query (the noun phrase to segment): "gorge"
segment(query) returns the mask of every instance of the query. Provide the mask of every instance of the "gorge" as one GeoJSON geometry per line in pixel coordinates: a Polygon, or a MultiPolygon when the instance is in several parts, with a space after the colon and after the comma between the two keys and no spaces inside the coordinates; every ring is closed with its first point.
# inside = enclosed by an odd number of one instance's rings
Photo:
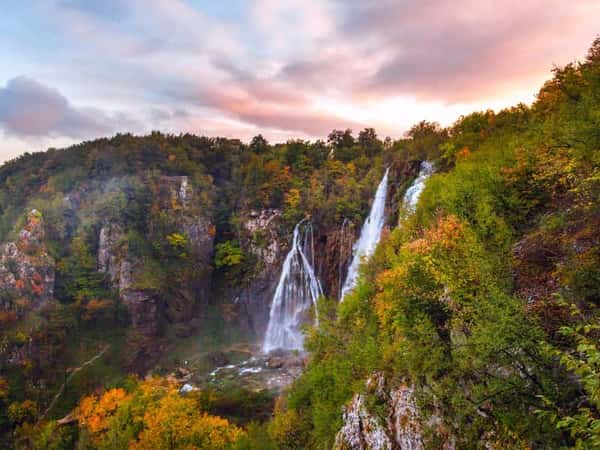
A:
{"type": "Polygon", "coordinates": [[[24,449],[186,448],[265,449],[590,449],[599,447],[600,313],[600,135],[600,40],[596,40],[585,60],[555,69],[531,105],[470,113],[446,128],[427,121],[416,123],[402,139],[380,139],[374,130],[333,130],[326,141],[293,140],[272,144],[259,134],[248,143],[235,139],[152,133],[140,137],[125,133],[19,157],[0,166],[0,447],[24,449]]]}

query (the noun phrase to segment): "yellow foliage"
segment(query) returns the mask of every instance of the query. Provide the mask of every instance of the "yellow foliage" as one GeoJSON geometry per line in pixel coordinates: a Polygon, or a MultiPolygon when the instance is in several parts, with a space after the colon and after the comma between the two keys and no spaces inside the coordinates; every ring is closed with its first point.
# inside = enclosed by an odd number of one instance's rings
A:
{"type": "MultiPolygon", "coordinates": [[[[434,226],[424,232],[422,237],[406,243],[401,247],[402,262],[387,270],[382,271],[377,277],[377,286],[381,289],[375,296],[375,312],[381,324],[391,325],[394,319],[395,305],[400,301],[400,297],[405,298],[415,297],[424,300],[436,301],[443,296],[435,290],[424,289],[421,278],[412,276],[417,271],[431,281],[446,286],[447,268],[440,267],[440,261],[449,255],[456,255],[460,259],[461,252],[460,248],[466,238],[464,226],[456,216],[450,215],[438,218],[434,226]]],[[[469,268],[463,267],[466,272],[469,268]]]]}
{"type": "Polygon", "coordinates": [[[180,396],[177,392],[171,392],[148,408],[143,417],[144,429],[140,434],[137,441],[131,444],[131,449],[138,450],[165,449],[177,448],[184,449],[223,449],[234,444],[242,434],[242,430],[232,425],[225,419],[200,412],[194,399],[180,396]]]}
{"type": "Polygon", "coordinates": [[[9,384],[7,380],[3,377],[0,377],[0,401],[3,400],[7,399],[9,395],[9,384]]]}
{"type": "Polygon", "coordinates": [[[268,425],[268,432],[270,436],[277,444],[278,448],[298,448],[298,443],[304,440],[303,435],[305,432],[306,425],[302,423],[302,419],[296,410],[289,409],[285,411],[279,411],[268,425]]]}
{"type": "Polygon", "coordinates": [[[244,434],[241,429],[231,424],[225,419],[202,412],[195,397],[180,395],[178,385],[162,378],[152,377],[138,383],[130,394],[121,388],[107,390],[101,395],[93,395],[86,397],[81,401],[76,413],[79,425],[86,428],[91,435],[91,442],[102,447],[109,445],[106,439],[114,439],[123,429],[123,418],[127,417],[128,425],[134,425],[140,434],[122,436],[132,449],[223,449],[231,447],[244,434]],[[127,408],[125,415],[119,413],[123,408],[127,408]]]}
{"type": "Polygon", "coordinates": [[[115,412],[120,406],[132,397],[121,388],[117,388],[106,391],[103,395],[99,397],[95,395],[84,397],[80,403],[77,413],[77,418],[80,426],[84,426],[93,434],[99,433],[108,429],[109,425],[109,420],[115,412]]]}

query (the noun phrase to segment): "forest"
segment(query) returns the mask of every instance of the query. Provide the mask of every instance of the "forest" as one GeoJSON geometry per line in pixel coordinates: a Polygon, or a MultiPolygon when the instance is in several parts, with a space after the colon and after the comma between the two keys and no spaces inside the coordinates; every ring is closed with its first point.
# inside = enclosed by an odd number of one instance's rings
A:
{"type": "Polygon", "coordinates": [[[505,449],[600,449],[600,39],[596,39],[584,60],[556,68],[531,105],[470,113],[446,128],[430,122],[417,122],[401,140],[381,139],[374,130],[333,130],[324,141],[271,144],[259,135],[247,145],[240,140],[154,133],[141,137],[125,134],[18,157],[0,167],[0,243],[0,320],[0,447],[30,449],[193,449],[311,449],[354,448],[340,437],[354,399],[361,394],[364,416],[379,424],[387,423],[389,394],[402,387],[411,393],[420,448],[505,449]],[[184,393],[168,373],[182,362],[166,361],[180,341],[188,338],[225,345],[237,340],[256,341],[259,327],[240,292],[269,270],[266,254],[271,240],[288,242],[295,223],[310,217],[323,260],[321,275],[325,293],[318,302],[319,326],[306,326],[304,369],[291,385],[278,394],[248,389],[196,389],[184,393]],[[340,304],[335,293],[336,264],[327,272],[328,243],[346,220],[354,224],[356,233],[367,214],[377,185],[387,167],[392,175],[385,230],[374,255],[361,266],[359,284],[340,304]],[[404,210],[400,199],[425,160],[435,167],[414,211],[404,210]],[[246,226],[253,211],[277,211],[277,227],[267,233],[246,226]]]}

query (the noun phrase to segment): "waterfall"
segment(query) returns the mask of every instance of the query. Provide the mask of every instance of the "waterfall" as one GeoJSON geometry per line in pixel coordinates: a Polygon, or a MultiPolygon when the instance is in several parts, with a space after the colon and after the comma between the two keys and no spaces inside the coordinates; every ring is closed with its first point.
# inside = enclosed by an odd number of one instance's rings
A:
{"type": "Polygon", "coordinates": [[[421,164],[418,176],[407,190],[405,193],[403,201],[404,206],[409,213],[415,212],[414,211],[420,195],[424,188],[427,178],[435,171],[432,163],[424,160],[421,164]]]}
{"type": "Polygon", "coordinates": [[[358,268],[364,258],[368,258],[374,251],[380,239],[385,219],[385,208],[389,167],[385,173],[377,189],[373,203],[369,214],[362,227],[360,237],[353,247],[353,258],[351,263],[341,292],[340,301],[342,301],[346,294],[352,290],[356,284],[358,276],[358,268]]]}
{"type": "Polygon", "coordinates": [[[314,264],[314,249],[312,225],[302,220],[294,227],[292,246],[284,261],[279,281],[273,298],[265,340],[263,346],[263,351],[267,353],[275,349],[294,350],[302,350],[304,337],[300,329],[301,324],[307,319],[308,312],[311,306],[315,306],[315,324],[318,324],[317,300],[323,293],[321,286],[314,272],[313,267],[305,251],[310,250],[310,257],[314,264]]]}

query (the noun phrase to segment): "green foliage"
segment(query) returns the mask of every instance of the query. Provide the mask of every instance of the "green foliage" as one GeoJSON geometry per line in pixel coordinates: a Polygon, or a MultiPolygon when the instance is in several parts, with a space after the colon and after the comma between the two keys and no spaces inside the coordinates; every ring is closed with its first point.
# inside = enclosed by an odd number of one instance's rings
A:
{"type": "Polygon", "coordinates": [[[112,296],[107,286],[104,274],[98,273],[96,261],[83,237],[75,237],[71,243],[71,250],[70,255],[58,263],[58,274],[56,287],[59,297],[67,301],[71,301],[82,302],[93,299],[108,298],[112,296]]]}
{"type": "Polygon", "coordinates": [[[274,401],[272,393],[265,391],[253,391],[239,387],[234,387],[225,389],[205,389],[199,392],[199,399],[205,410],[210,413],[225,418],[238,425],[244,425],[254,422],[264,422],[271,417],[274,401]]]}
{"type": "Polygon", "coordinates": [[[583,323],[572,326],[563,326],[559,332],[575,344],[573,349],[561,349],[545,343],[544,348],[548,353],[558,358],[562,366],[568,371],[576,376],[581,386],[581,391],[576,402],[572,402],[569,411],[544,396],[545,408],[537,411],[540,416],[554,424],[558,429],[567,431],[574,442],[574,449],[592,449],[600,447],[600,326],[596,323],[598,314],[591,315],[595,321],[591,323],[576,306],[572,306],[572,318],[583,318],[583,323]]]}
{"type": "Polygon", "coordinates": [[[186,259],[188,255],[188,251],[189,243],[187,238],[184,234],[178,233],[172,233],[168,235],[167,234],[166,238],[171,248],[171,250],[178,258],[182,259],[186,259]]]}
{"type": "MultiPolygon", "coordinates": [[[[365,378],[375,370],[383,370],[390,380],[409,380],[415,387],[425,431],[429,414],[441,416],[445,427],[451,429],[458,448],[476,448],[485,439],[493,448],[595,448],[599,446],[598,388],[600,384],[597,315],[593,312],[600,298],[597,291],[600,262],[597,239],[592,237],[600,222],[599,181],[600,42],[598,38],[585,61],[554,70],[554,78],[545,84],[532,108],[522,105],[496,113],[489,110],[464,117],[445,130],[424,121],[411,129],[406,140],[392,143],[392,149],[405,149],[405,158],[434,159],[440,172],[429,179],[414,216],[403,219],[400,229],[383,241],[370,264],[364,267],[359,287],[321,327],[310,334],[306,344],[312,355],[308,367],[289,393],[287,408],[274,423],[293,416],[307,425],[308,435],[302,437],[302,445],[311,448],[330,448],[340,424],[340,407],[362,388],[365,378]],[[578,317],[567,317],[553,294],[558,294],[583,307],[578,317]]],[[[350,132],[333,132],[329,140],[338,157],[358,160],[350,132]]],[[[338,210],[346,215],[348,208],[343,196],[337,199],[338,210]]]]}
{"type": "Polygon", "coordinates": [[[244,255],[238,241],[232,240],[234,241],[227,241],[216,244],[215,265],[217,269],[226,268],[230,268],[238,266],[244,262],[244,255]]]}

